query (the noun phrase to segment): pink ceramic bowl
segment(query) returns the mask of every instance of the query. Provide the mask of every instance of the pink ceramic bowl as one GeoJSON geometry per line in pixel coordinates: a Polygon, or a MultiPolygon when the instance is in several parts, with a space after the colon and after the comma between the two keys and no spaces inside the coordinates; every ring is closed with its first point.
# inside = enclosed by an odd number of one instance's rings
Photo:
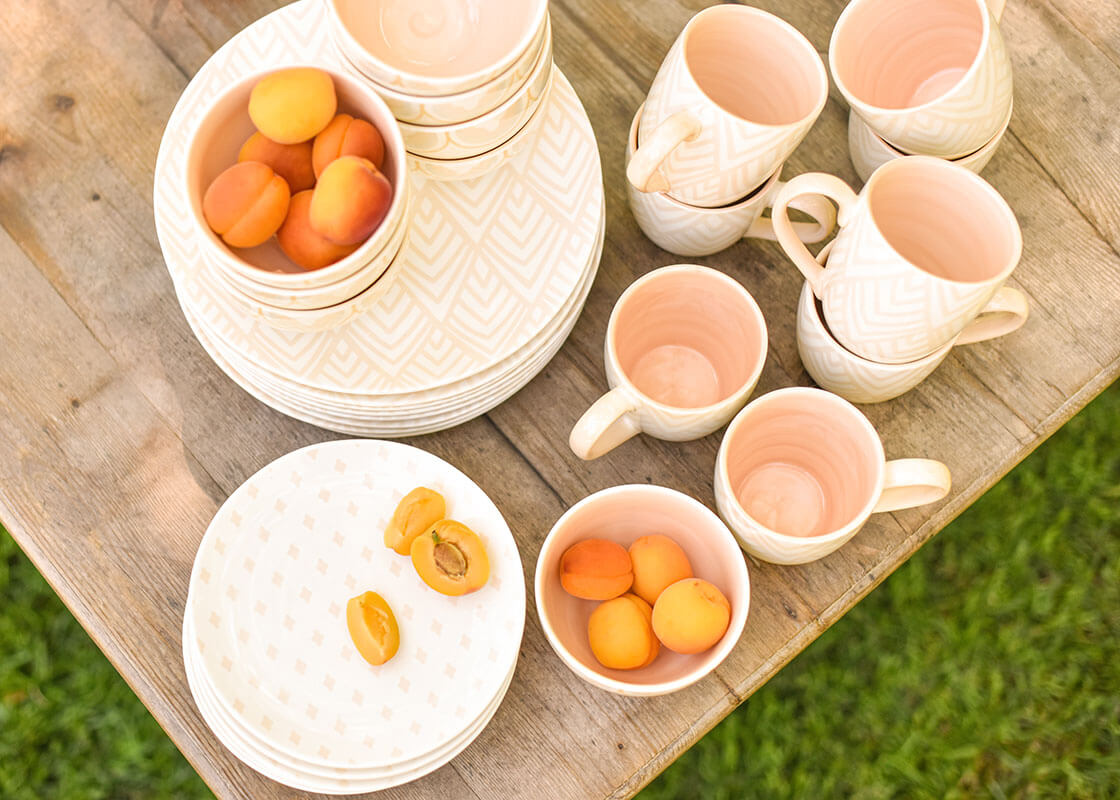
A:
{"type": "Polygon", "coordinates": [[[565,664],[581,678],[605,690],[629,696],[650,696],[670,693],[689,686],[708,674],[725,659],[740,638],[748,615],[750,588],[746,562],[735,538],[719,518],[700,502],[675,490],[654,485],[635,484],[618,486],[599,491],[578,502],[559,518],[542,544],[536,565],[535,594],[538,615],[550,645],[565,664]],[[585,538],[604,538],[628,547],[636,538],[656,532],[674,539],[689,557],[695,576],[708,581],[721,590],[731,604],[731,619],[724,637],[706,652],[690,655],[678,654],[663,646],[651,665],[637,670],[616,670],[603,667],[591,652],[587,634],[588,618],[599,602],[579,599],[567,593],[560,584],[559,559],[570,546],[585,538]]]}
{"type": "MultiPolygon", "coordinates": [[[[375,268],[384,271],[390,260],[378,259],[400,225],[408,225],[405,218],[409,188],[403,141],[396,121],[385,104],[367,84],[343,73],[331,72],[338,98],[338,110],[368,120],[379,130],[385,142],[386,155],[382,170],[395,190],[388,211],[380,225],[354,253],[322,269],[307,271],[290,261],[273,238],[264,244],[250,249],[229,248],[209,227],[202,214],[202,199],[207,188],[216,176],[235,163],[241,146],[256,129],[248,115],[248,100],[252,89],[261,78],[278,70],[273,69],[248,76],[230,87],[213,101],[191,135],[187,155],[184,189],[189,199],[197,232],[197,240],[206,260],[222,271],[234,282],[251,289],[254,283],[294,292],[324,286],[349,278],[360,271],[375,268]]],[[[370,286],[379,275],[369,274],[362,285],[370,286]]]]}

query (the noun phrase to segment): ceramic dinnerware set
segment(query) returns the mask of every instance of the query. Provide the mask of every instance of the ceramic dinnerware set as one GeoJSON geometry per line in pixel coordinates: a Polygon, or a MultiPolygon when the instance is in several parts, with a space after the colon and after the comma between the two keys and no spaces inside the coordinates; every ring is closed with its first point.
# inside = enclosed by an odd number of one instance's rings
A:
{"type": "Polygon", "coordinates": [[[512,680],[524,627],[525,588],[517,545],[500,512],[478,486],[451,465],[419,449],[384,441],[348,440],[313,445],[279,458],[248,479],[224,502],[201,541],[192,571],[183,627],[183,655],[190,688],[205,721],[228,749],[253,769],[294,788],[327,794],[352,794],[381,790],[421,777],[451,760],[480,734],[497,710],[512,680]],[[381,544],[380,535],[401,498],[417,484],[439,490],[456,516],[484,538],[492,572],[485,588],[455,599],[438,594],[420,580],[409,560],[381,544]],[[374,669],[362,659],[349,637],[346,621],[347,599],[373,587],[391,604],[401,623],[401,648],[390,661],[374,669]]]}

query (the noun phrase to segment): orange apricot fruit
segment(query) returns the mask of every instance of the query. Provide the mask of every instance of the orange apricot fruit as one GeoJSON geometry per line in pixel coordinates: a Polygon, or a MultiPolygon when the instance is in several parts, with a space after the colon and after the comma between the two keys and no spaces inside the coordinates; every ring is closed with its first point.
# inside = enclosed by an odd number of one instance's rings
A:
{"type": "Polygon", "coordinates": [[[564,552],[560,560],[560,579],[562,587],[570,594],[580,598],[594,600],[606,600],[617,597],[630,589],[634,578],[630,556],[620,544],[608,540],[592,538],[575,543],[564,552]]]}
{"type": "Polygon", "coordinates": [[[248,138],[239,152],[238,162],[255,161],[269,165],[288,185],[292,194],[313,188],[316,178],[312,160],[312,146],[309,141],[295,144],[281,144],[273,141],[258,131],[248,138]]]}
{"type": "Polygon", "coordinates": [[[673,651],[684,654],[698,653],[708,649],[722,638],[730,623],[730,604],[721,591],[711,583],[697,578],[687,578],[671,585],[662,591],[653,607],[652,622],[653,629],[660,642],[673,651]]]}
{"type": "Polygon", "coordinates": [[[649,665],[658,655],[660,645],[653,631],[651,620],[652,612],[649,604],[635,594],[627,593],[601,603],[592,613],[588,622],[588,638],[593,654],[603,666],[613,669],[636,669],[649,665]]]}
{"type": "Polygon", "coordinates": [[[309,213],[313,191],[305,190],[292,196],[286,218],[276,233],[278,242],[282,250],[291,260],[304,269],[310,271],[327,266],[347,256],[356,250],[359,245],[338,245],[315,232],[310,226],[309,213]]]}
{"type": "Polygon", "coordinates": [[[391,608],[385,600],[376,592],[368,591],[350,599],[347,604],[346,613],[347,625],[351,638],[362,657],[369,663],[375,666],[383,664],[392,658],[399,648],[400,638],[399,626],[391,608]]]}
{"type": "Polygon", "coordinates": [[[693,577],[693,572],[689,559],[681,547],[669,537],[658,534],[641,537],[632,543],[628,551],[632,562],[634,577],[631,591],[652,605],[663,590],[668,586],[682,579],[693,577]]]}
{"type": "Polygon", "coordinates": [[[413,540],[410,550],[411,559],[418,574],[427,585],[445,595],[458,596],[477,591],[488,581],[490,568],[488,558],[482,541],[478,535],[465,525],[454,520],[445,519],[437,522],[424,533],[413,540]]]}
{"type": "Polygon", "coordinates": [[[348,114],[342,113],[335,116],[333,120],[315,137],[313,147],[313,167],[315,177],[319,176],[329,163],[341,156],[352,155],[367,159],[380,170],[384,164],[385,146],[383,138],[377,128],[366,120],[355,118],[348,114]]]}
{"type": "Polygon", "coordinates": [[[257,246],[268,240],[283,223],[288,211],[290,193],[287,183],[266,164],[250,161],[235,164],[218,175],[206,190],[202,204],[203,215],[211,229],[231,246],[245,248],[257,246]]]}
{"type": "Polygon", "coordinates": [[[364,241],[380,224],[388,210],[392,197],[393,189],[386,177],[368,160],[355,156],[342,156],[333,161],[323,170],[315,187],[310,209],[310,223],[313,229],[321,235],[338,244],[355,244],[364,241]]]}
{"type": "Polygon", "coordinates": [[[431,530],[436,523],[446,516],[446,505],[442,494],[425,487],[417,487],[408,493],[398,504],[384,533],[385,545],[401,555],[410,555],[412,543],[420,535],[431,530]]]}
{"type": "Polygon", "coordinates": [[[282,144],[293,144],[310,140],[326,127],[334,117],[337,107],[337,99],[332,77],[325,71],[311,67],[296,67],[277,71],[261,79],[251,90],[248,107],[249,116],[259,131],[275,142],[282,144]]]}

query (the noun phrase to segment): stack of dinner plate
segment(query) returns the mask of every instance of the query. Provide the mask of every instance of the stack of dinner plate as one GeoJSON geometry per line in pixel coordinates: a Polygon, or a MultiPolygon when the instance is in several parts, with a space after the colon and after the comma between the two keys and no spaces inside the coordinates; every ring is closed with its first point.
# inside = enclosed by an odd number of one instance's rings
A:
{"type": "Polygon", "coordinates": [[[490,174],[466,181],[436,182],[414,173],[408,238],[394,265],[393,281],[372,308],[342,327],[310,333],[276,329],[237,306],[202,256],[181,186],[189,132],[211,98],[244,74],[295,61],[344,70],[327,36],[308,36],[325,25],[321,3],[305,0],[276,11],[248,27],[215,53],[186,88],[167,125],[155,173],[155,213],[160,242],[183,312],[208,353],[237,384],[274,409],[323,427],[360,436],[399,437],[444,429],[481,415],[512,395],[542,369],[562,345],[580,313],[598,268],[605,221],[601,168],[595,138],[585,112],[568,80],[557,69],[538,132],[524,151],[490,174]]]}
{"type": "Polygon", "coordinates": [[[205,721],[231,753],[266,776],[302,791],[350,795],[379,790],[419,778],[448,762],[478,736],[496,712],[511,682],[524,628],[525,588],[518,548],[498,509],[468,477],[437,457],[407,445],[375,440],[344,440],[315,445],[283,456],[250,478],[222,505],[202,540],[192,572],[183,628],[183,655],[190,688],[205,721]],[[401,497],[421,484],[444,495],[449,516],[471,527],[485,543],[491,575],[481,590],[455,598],[439,594],[420,579],[410,560],[383,545],[382,532],[401,497]],[[374,667],[362,659],[349,636],[346,619],[347,600],[368,591],[377,591],[392,608],[400,627],[400,649],[387,663],[374,667]]]}

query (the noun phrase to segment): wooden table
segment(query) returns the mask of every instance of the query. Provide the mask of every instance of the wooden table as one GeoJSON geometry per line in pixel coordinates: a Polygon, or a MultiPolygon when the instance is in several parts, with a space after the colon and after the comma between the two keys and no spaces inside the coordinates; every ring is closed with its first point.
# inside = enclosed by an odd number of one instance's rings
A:
{"type": "MultiPolygon", "coordinates": [[[[185,684],[180,652],[180,627],[190,566],[200,537],[220,502],[249,475],[283,453],[333,436],[262,407],[226,378],[195,342],[178,307],[154,232],[151,203],[153,166],[165,121],[187,81],[221,42],[277,5],[276,1],[40,0],[9,8],[0,42],[0,265],[0,519],[215,792],[222,797],[295,797],[232,759],[201,722],[185,684]]],[[[1034,308],[1027,327],[1006,339],[956,350],[934,376],[902,399],[865,409],[883,436],[888,457],[923,455],[947,461],[955,478],[951,496],[932,507],[877,517],[846,547],[823,561],[793,569],[751,562],[753,597],[746,633],[716,674],[673,696],[643,700],[616,697],[583,684],[550,652],[531,606],[514,687],[484,735],[450,765],[387,797],[625,797],[648,782],[1116,377],[1120,364],[1120,137],[1120,5],[1089,0],[1012,0],[1002,22],[1016,68],[1016,104],[1011,129],[985,175],[1014,207],[1024,229],[1024,257],[1011,282],[1029,294],[1034,308]]],[[[556,56],[586,105],[599,140],[607,189],[608,234],[599,277],[572,337],[548,368],[518,395],[480,420],[414,442],[459,466],[493,497],[517,534],[529,586],[539,542],[562,510],[591,491],[623,482],[664,483],[713,504],[711,479],[719,437],[672,445],[641,436],[593,464],[579,462],[565,444],[571,424],[604,387],[601,347],[609,308],[628,282],[653,267],[677,261],[642,237],[626,207],[622,155],[628,125],[673,37],[706,0],[552,0],[556,56]]],[[[757,392],[809,381],[798,360],[792,327],[800,277],[774,245],[750,241],[702,261],[731,273],[755,294],[769,322],[772,350],[757,392]]],[[[835,93],[785,174],[819,168],[856,181],[846,153],[846,110],[835,93]]],[[[761,4],[791,20],[824,52],[843,0],[769,0],[761,4]]]]}

